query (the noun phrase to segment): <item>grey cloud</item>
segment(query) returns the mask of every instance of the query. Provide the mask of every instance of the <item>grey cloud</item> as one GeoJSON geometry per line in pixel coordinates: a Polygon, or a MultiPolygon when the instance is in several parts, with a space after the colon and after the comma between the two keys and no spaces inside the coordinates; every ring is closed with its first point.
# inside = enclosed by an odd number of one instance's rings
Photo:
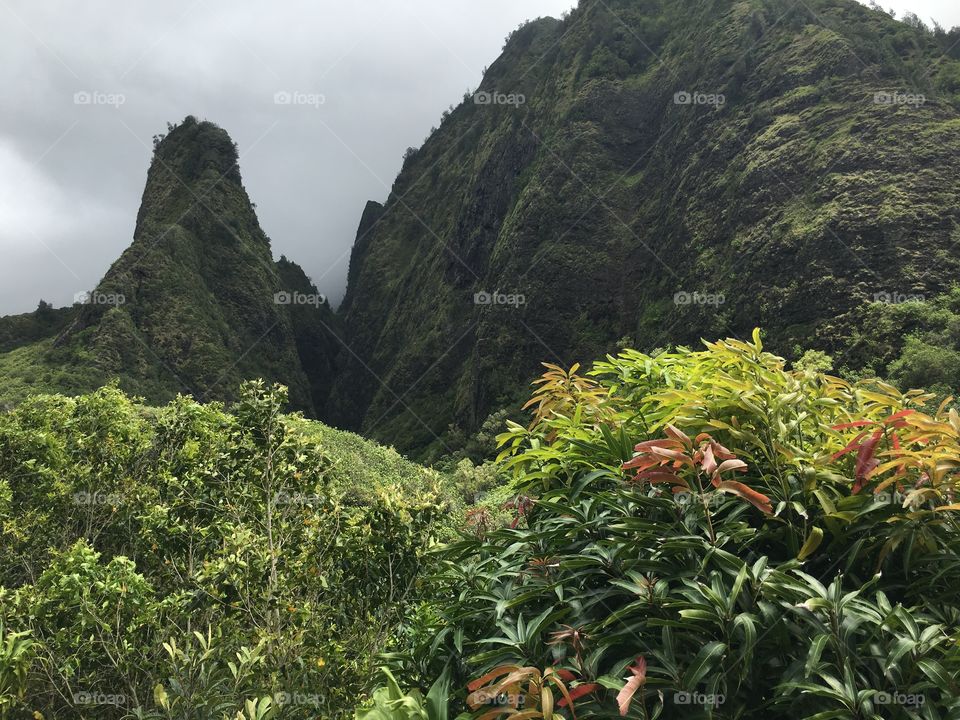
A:
{"type": "Polygon", "coordinates": [[[498,56],[505,35],[522,21],[544,15],[557,16],[574,5],[576,0],[486,0],[420,0],[416,3],[374,0],[353,3],[295,0],[267,4],[244,0],[177,0],[148,6],[111,0],[68,1],[0,0],[0,44],[5,50],[0,76],[5,93],[0,139],[0,314],[32,310],[41,297],[57,305],[69,304],[76,292],[93,287],[111,263],[129,243],[150,158],[152,136],[190,113],[219,123],[239,144],[244,181],[278,257],[281,253],[301,263],[326,294],[337,300],[343,293],[350,247],[365,201],[385,198],[407,147],[420,144],[445,108],[479,83],[483,68],[498,56]],[[283,91],[324,95],[320,107],[275,105],[274,94],[283,91]],[[75,104],[78,92],[97,93],[90,104],[75,104]]]}

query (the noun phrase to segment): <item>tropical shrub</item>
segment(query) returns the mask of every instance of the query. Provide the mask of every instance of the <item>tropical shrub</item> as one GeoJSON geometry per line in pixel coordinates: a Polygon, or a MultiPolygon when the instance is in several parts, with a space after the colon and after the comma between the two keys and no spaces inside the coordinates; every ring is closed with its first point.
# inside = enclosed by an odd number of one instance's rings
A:
{"type": "MultiPolygon", "coordinates": [[[[21,700],[25,691],[27,674],[32,663],[35,645],[28,631],[11,631],[6,627],[2,615],[0,615],[0,718],[10,717],[11,708],[21,700]]],[[[6,593],[0,586],[0,600],[6,600],[6,593]]]]}
{"type": "Polygon", "coordinates": [[[424,697],[418,689],[407,693],[401,689],[396,679],[388,668],[380,668],[387,684],[375,690],[370,706],[356,710],[355,720],[447,720],[449,716],[449,672],[445,670],[424,697]]]}
{"type": "Polygon", "coordinates": [[[111,387],[83,397],[37,396],[0,418],[0,579],[5,587],[0,619],[17,632],[2,639],[31,648],[0,664],[0,696],[14,717],[40,712],[44,718],[103,717],[186,718],[348,717],[376,680],[377,654],[391,649],[401,635],[400,624],[417,597],[422,555],[432,540],[439,509],[447,507],[443,478],[358,439],[284,413],[285,391],[256,382],[244,385],[238,402],[228,409],[182,397],[162,408],[146,408],[111,387]]]}
{"type": "Polygon", "coordinates": [[[524,510],[513,524],[465,536],[438,551],[437,600],[421,616],[436,640],[417,648],[418,663],[397,666],[414,677],[452,663],[461,686],[460,705],[483,717],[547,717],[559,713],[588,717],[762,717],[819,718],[946,717],[960,711],[960,616],[956,472],[960,464],[960,417],[946,405],[929,409],[929,396],[869,379],[853,383],[807,368],[787,371],[784,360],[763,351],[758,332],[751,343],[731,340],[651,356],[629,350],[598,363],[585,375],[550,365],[532,399],[533,419],[528,428],[512,423],[502,437],[502,466],[512,473],[524,510]]]}

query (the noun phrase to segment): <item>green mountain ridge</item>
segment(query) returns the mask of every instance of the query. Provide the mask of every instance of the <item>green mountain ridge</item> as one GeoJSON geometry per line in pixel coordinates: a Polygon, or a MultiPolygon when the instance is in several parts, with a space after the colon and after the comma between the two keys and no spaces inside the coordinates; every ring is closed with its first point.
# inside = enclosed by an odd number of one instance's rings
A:
{"type": "Polygon", "coordinates": [[[349,299],[343,309],[345,342],[352,350],[333,388],[332,419],[405,447],[442,447],[452,424],[470,433],[495,409],[519,400],[543,360],[565,364],[609,353],[624,336],[643,348],[695,343],[700,337],[747,336],[754,325],[766,328],[770,347],[789,356],[797,344],[831,351],[841,363],[862,368],[868,361],[849,341],[874,299],[904,295],[931,297],[946,292],[957,277],[960,234],[960,63],[945,54],[957,34],[931,33],[847,0],[796,5],[778,0],[677,3],[631,0],[605,4],[582,3],[565,21],[536,21],[516,31],[479,86],[484,98],[523,95],[522,104],[480,104],[468,97],[405,164],[385,205],[366,212],[351,261],[349,299]],[[497,292],[522,296],[525,304],[476,305],[474,295],[497,292]],[[360,382],[372,372],[384,385],[360,382]],[[721,96],[723,104],[697,104],[721,96]]]}
{"type": "Polygon", "coordinates": [[[92,292],[96,303],[0,319],[0,399],[12,404],[37,391],[87,392],[116,377],[124,390],[161,404],[182,391],[203,399],[227,399],[244,378],[259,377],[289,385],[292,408],[429,459],[456,449],[494,413],[519,406],[543,361],[567,365],[613,351],[621,341],[643,349],[698,343],[700,337],[744,337],[761,325],[769,348],[797,361],[802,347],[831,352],[838,368],[936,384],[944,394],[958,386],[960,302],[952,290],[960,265],[960,30],[932,32],[848,0],[821,0],[795,6],[785,0],[704,0],[680,6],[656,0],[622,0],[608,4],[583,3],[564,19],[541,18],[515,31],[481,83],[405,161],[386,202],[368,201],[354,241],[344,301],[334,314],[298,264],[273,256],[242,183],[234,143],[221,128],[189,117],[157,142],[132,243],[92,292]]]}

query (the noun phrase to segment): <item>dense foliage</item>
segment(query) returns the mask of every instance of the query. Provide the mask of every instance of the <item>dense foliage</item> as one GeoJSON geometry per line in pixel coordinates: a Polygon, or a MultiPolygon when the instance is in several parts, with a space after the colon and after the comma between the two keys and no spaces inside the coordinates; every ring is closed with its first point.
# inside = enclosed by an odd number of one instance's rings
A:
{"type": "Polygon", "coordinates": [[[183,397],[162,408],[143,408],[112,387],[83,397],[38,396],[0,418],[0,718],[18,718],[35,711],[45,718],[292,718],[337,717],[356,705],[376,676],[376,654],[391,647],[418,573],[421,555],[431,542],[438,511],[451,512],[441,478],[361,439],[283,413],[285,392],[251,382],[230,412],[183,397]]]}
{"type": "Polygon", "coordinates": [[[411,653],[393,659],[412,684],[424,684],[447,667],[457,675],[450,699],[488,719],[521,710],[517,717],[542,717],[572,702],[579,717],[635,717],[946,718],[960,711],[960,557],[957,472],[960,467],[960,416],[945,406],[922,411],[928,396],[868,380],[852,383],[808,369],[788,371],[783,360],[762,350],[758,332],[751,344],[733,340],[651,356],[631,350],[598,363],[585,375],[551,366],[530,404],[535,416],[529,428],[513,424],[504,436],[503,469],[513,472],[515,522],[499,529],[481,528],[439,552],[436,599],[423,606],[411,653]]]}

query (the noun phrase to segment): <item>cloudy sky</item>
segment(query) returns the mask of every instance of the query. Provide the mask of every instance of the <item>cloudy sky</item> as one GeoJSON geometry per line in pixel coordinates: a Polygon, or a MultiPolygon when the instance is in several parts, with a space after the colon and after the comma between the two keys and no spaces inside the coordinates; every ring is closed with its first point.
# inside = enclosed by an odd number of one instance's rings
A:
{"type": "MultiPolygon", "coordinates": [[[[172,0],[149,4],[116,0],[0,0],[0,87],[4,88],[0,124],[0,315],[32,310],[41,297],[58,305],[69,304],[77,292],[92,288],[130,241],[151,152],[151,137],[190,113],[221,124],[239,144],[243,178],[277,256],[282,253],[302,264],[323,291],[336,301],[342,296],[350,248],[365,201],[385,198],[407,146],[420,145],[445,108],[478,85],[483,69],[497,57],[506,34],[524,20],[569,10],[576,0],[274,0],[172,0]],[[323,104],[278,106],[273,100],[278,91],[323,97],[323,104]]],[[[946,26],[960,25],[960,4],[953,0],[885,0],[882,5],[936,19],[946,26]]]]}

